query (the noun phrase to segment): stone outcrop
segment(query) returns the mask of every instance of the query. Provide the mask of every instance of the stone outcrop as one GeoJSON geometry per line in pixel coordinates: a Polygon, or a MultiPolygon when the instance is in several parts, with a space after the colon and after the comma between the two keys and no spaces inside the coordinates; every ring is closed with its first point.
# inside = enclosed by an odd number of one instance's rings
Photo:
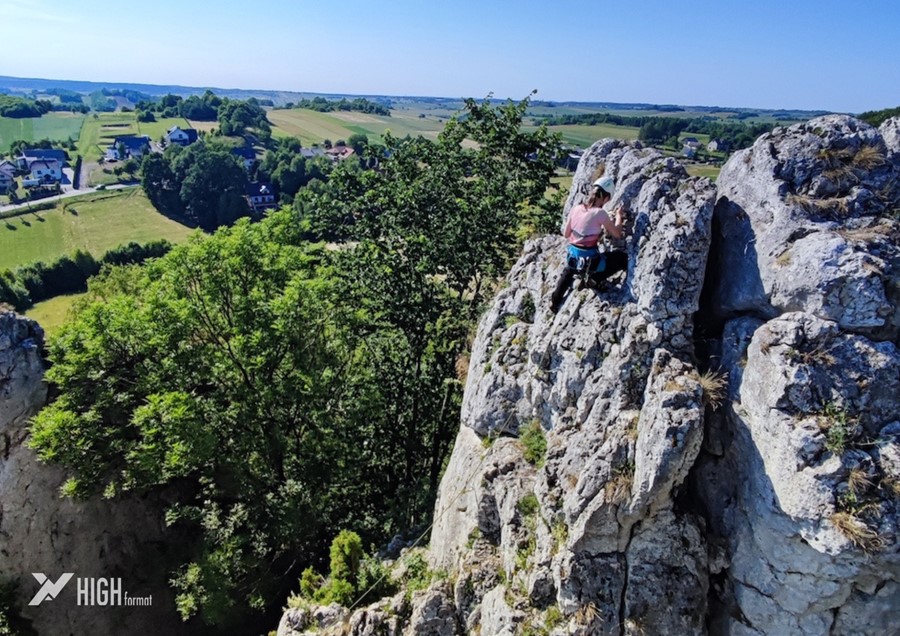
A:
{"type": "MultiPolygon", "coordinates": [[[[449,574],[453,594],[436,585],[429,603],[448,615],[440,633],[455,634],[737,634],[895,634],[900,597],[900,420],[898,208],[900,200],[900,118],[874,128],[849,117],[829,116],[770,133],[730,159],[716,184],[689,177],[676,162],[637,145],[604,139],[588,150],[579,166],[566,209],[578,202],[601,167],[619,184],[613,203],[630,210],[629,270],[603,289],[575,289],[555,315],[548,303],[562,266],[563,241],[553,236],[530,242],[480,324],[471,357],[459,435],[440,487],[430,546],[431,567],[449,574]]],[[[412,634],[424,624],[408,612],[384,634],[412,634]]]]}
{"type": "Polygon", "coordinates": [[[430,548],[434,566],[458,572],[457,588],[483,589],[492,576],[502,582],[459,608],[471,631],[476,611],[483,633],[487,626],[512,634],[516,626],[547,622],[546,608],[559,607],[564,633],[613,634],[642,629],[649,633],[691,633],[703,629],[709,580],[708,551],[702,518],[674,502],[702,445],[705,400],[692,354],[693,314],[698,310],[716,192],[709,180],[690,178],[676,162],[655,152],[615,141],[603,141],[590,148],[576,174],[574,190],[580,190],[600,166],[617,180],[617,192],[612,207],[623,203],[631,212],[632,230],[627,242],[629,273],[605,291],[574,291],[557,315],[549,311],[548,297],[562,268],[563,241],[555,237],[532,242],[508,277],[508,283],[482,321],[473,349],[462,413],[463,426],[442,483],[430,548]],[[546,458],[534,465],[525,459],[519,433],[539,426],[548,445],[546,458]],[[495,440],[486,450],[482,439],[495,440]]]}
{"type": "Polygon", "coordinates": [[[16,585],[15,612],[39,634],[185,633],[185,628],[175,613],[173,596],[168,587],[164,555],[172,548],[164,543],[164,528],[158,507],[145,500],[75,502],[58,496],[65,477],[61,469],[41,463],[27,445],[27,421],[44,405],[48,389],[43,381],[44,365],[41,354],[44,333],[37,323],[0,310],[0,583],[16,585]],[[76,577],[122,578],[123,591],[138,597],[152,596],[151,607],[104,607],[76,605],[76,577]],[[40,587],[32,572],[44,573],[53,582],[66,572],[76,575],[56,598],[34,606],[27,605],[40,587]]]}
{"type": "Polygon", "coordinates": [[[897,536],[900,514],[895,458],[900,450],[900,354],[898,347],[900,258],[898,120],[889,121],[878,130],[849,117],[829,116],[762,136],[751,149],[734,154],[720,175],[712,261],[722,264],[711,277],[715,311],[729,319],[723,328],[721,360],[730,377],[726,430],[732,438],[719,457],[707,457],[696,467],[697,489],[709,513],[710,527],[724,540],[729,566],[723,579],[718,627],[732,634],[895,634],[900,595],[900,559],[897,536]]]}

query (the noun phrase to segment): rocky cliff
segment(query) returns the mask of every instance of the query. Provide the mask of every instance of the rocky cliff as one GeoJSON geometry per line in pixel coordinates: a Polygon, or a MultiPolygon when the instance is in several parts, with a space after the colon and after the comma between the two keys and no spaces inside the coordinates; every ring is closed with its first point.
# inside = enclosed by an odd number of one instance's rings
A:
{"type": "Polygon", "coordinates": [[[59,490],[65,478],[62,470],[40,462],[27,446],[29,418],[43,406],[47,396],[42,355],[43,331],[35,322],[0,309],[0,584],[15,586],[11,605],[21,624],[42,635],[149,633],[181,634],[185,629],[174,610],[174,600],[167,584],[166,553],[170,551],[159,507],[148,500],[131,499],[113,502],[98,500],[79,502],[60,498],[59,490]],[[138,597],[152,596],[151,606],[125,607],[77,605],[77,577],[122,578],[122,591],[138,597]],[[55,583],[65,572],[75,575],[56,598],[34,606],[27,605],[41,587],[31,573],[42,573],[55,583]]]}
{"type": "Polygon", "coordinates": [[[629,270],[604,289],[574,290],[556,315],[548,307],[562,265],[563,241],[555,236],[529,242],[480,325],[471,356],[459,435],[440,487],[430,545],[431,565],[447,575],[406,602],[403,595],[352,613],[292,610],[284,615],[278,635],[297,634],[316,622],[349,634],[895,634],[900,606],[900,552],[896,538],[900,499],[900,269],[900,119],[889,120],[878,130],[849,117],[829,116],[765,135],[729,160],[716,184],[688,176],[678,162],[635,144],[606,140],[596,143],[582,158],[566,208],[580,200],[598,167],[617,180],[614,202],[630,209],[629,270]]]}

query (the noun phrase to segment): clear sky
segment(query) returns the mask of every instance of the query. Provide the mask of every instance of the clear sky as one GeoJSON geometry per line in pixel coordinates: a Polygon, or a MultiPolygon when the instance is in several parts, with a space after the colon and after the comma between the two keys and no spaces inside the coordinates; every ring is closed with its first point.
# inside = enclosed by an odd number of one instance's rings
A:
{"type": "Polygon", "coordinates": [[[0,0],[0,74],[22,77],[359,94],[408,95],[521,98],[537,88],[538,99],[815,109],[854,112],[900,106],[900,0],[743,0],[576,0],[568,2],[514,0],[266,0],[223,2],[183,0],[106,1],[0,0]]]}

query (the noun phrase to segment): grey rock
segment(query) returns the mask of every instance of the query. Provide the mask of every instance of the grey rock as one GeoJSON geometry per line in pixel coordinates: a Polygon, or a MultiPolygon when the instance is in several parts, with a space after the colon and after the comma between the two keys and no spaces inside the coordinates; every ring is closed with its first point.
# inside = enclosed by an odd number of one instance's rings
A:
{"type": "Polygon", "coordinates": [[[439,584],[424,591],[415,594],[413,600],[413,609],[409,624],[403,631],[404,636],[455,636],[461,633],[457,621],[451,593],[444,585],[439,584]]]}
{"type": "Polygon", "coordinates": [[[540,620],[534,609],[557,604],[570,620],[572,633],[618,633],[623,624],[630,571],[650,582],[648,559],[658,560],[666,538],[689,532],[680,549],[699,565],[695,577],[663,577],[633,599],[636,608],[665,584],[672,596],[681,584],[692,594],[708,587],[703,534],[695,530],[702,524],[692,513],[673,514],[673,497],[684,481],[702,443],[704,407],[697,372],[691,363],[693,314],[697,311],[708,251],[715,190],[708,180],[688,177],[681,166],[656,152],[616,141],[602,141],[587,152],[577,172],[570,206],[601,162],[618,183],[613,206],[624,204],[630,211],[629,236],[625,244],[631,267],[607,292],[574,291],[556,315],[549,311],[549,298],[562,265],[563,242],[554,236],[530,242],[482,321],[473,348],[462,412],[463,425],[440,488],[431,543],[432,564],[458,575],[457,593],[468,628],[504,634],[515,624],[540,620]],[[543,466],[533,466],[524,460],[517,436],[524,425],[539,422],[549,445],[543,466]],[[521,514],[518,503],[534,494],[540,508],[532,515],[521,514]],[[493,581],[499,566],[507,583],[492,590],[472,581],[493,581]],[[637,541],[632,538],[636,528],[642,528],[637,541]],[[534,306],[533,316],[522,309],[534,306]]]}
{"type": "Polygon", "coordinates": [[[165,529],[161,505],[152,498],[123,498],[114,502],[95,498],[83,503],[61,498],[58,491],[67,477],[61,468],[40,462],[28,445],[28,420],[45,404],[47,389],[43,380],[44,364],[41,355],[44,333],[36,322],[0,310],[0,581],[17,583],[14,608],[40,634],[160,633],[181,634],[192,631],[178,617],[168,583],[170,558],[164,547],[164,540],[180,541],[165,529]],[[152,605],[145,607],[100,607],[77,604],[76,580],[71,580],[58,597],[35,606],[27,605],[40,587],[32,572],[43,573],[55,582],[64,572],[73,573],[77,577],[121,578],[123,591],[133,596],[152,596],[152,605]]]}
{"type": "Polygon", "coordinates": [[[900,355],[893,343],[873,341],[864,336],[842,330],[839,324],[800,312],[784,314],[755,328],[749,346],[743,336],[724,342],[727,360],[745,360],[742,371],[731,375],[733,402],[728,410],[733,439],[724,459],[700,467],[696,481],[710,510],[713,529],[725,539],[730,564],[727,573],[733,605],[723,628],[741,633],[854,634],[864,615],[870,626],[865,633],[890,634],[892,591],[876,596],[878,590],[893,590],[900,572],[896,535],[899,518],[895,496],[874,484],[890,481],[896,440],[889,435],[900,406],[900,355]]]}
{"type": "MultiPolygon", "coordinates": [[[[900,331],[895,280],[900,272],[899,222],[891,212],[900,204],[900,157],[879,130],[848,116],[830,115],[761,136],[752,148],[735,153],[723,168],[717,181],[715,257],[720,266],[713,308],[725,318],[746,312],[768,319],[782,312],[805,311],[839,324],[841,328],[883,339],[896,340],[900,331]]],[[[881,129],[890,136],[895,124],[886,124],[881,129]]]]}
{"type": "Polygon", "coordinates": [[[900,117],[895,116],[883,122],[879,128],[879,132],[883,137],[889,153],[894,154],[900,153],[900,117]]]}

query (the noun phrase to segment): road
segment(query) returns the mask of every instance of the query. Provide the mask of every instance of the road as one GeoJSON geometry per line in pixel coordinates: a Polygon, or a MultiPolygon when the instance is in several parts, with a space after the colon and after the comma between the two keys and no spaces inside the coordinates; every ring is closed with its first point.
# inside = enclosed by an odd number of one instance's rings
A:
{"type": "MultiPolygon", "coordinates": [[[[19,209],[26,209],[33,204],[35,205],[49,201],[54,201],[97,192],[99,188],[93,187],[91,188],[84,188],[77,190],[69,190],[55,196],[40,199],[30,202],[0,206],[0,214],[19,209]]],[[[105,191],[123,189],[137,187],[141,184],[135,183],[128,184],[119,184],[109,185],[100,191],[105,191]]]]}

